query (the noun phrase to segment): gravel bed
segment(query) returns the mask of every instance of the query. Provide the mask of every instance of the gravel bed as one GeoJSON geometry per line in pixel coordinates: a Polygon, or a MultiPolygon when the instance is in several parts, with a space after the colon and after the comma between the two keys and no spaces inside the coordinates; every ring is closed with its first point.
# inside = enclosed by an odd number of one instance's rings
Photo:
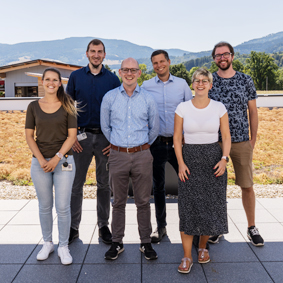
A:
{"type": "MultiPolygon", "coordinates": [[[[38,198],[36,196],[35,190],[33,186],[16,186],[11,184],[11,182],[3,181],[3,179],[0,183],[0,199],[5,200],[34,199],[38,198]]],[[[263,185],[255,184],[254,187],[255,193],[257,198],[276,198],[283,197],[283,185],[279,184],[263,185]]],[[[241,190],[238,186],[230,185],[227,190],[227,198],[241,198],[241,190]]],[[[84,186],[84,199],[96,199],[96,186],[84,186]]],[[[178,197],[171,195],[167,195],[167,199],[175,199],[178,197]]]]}

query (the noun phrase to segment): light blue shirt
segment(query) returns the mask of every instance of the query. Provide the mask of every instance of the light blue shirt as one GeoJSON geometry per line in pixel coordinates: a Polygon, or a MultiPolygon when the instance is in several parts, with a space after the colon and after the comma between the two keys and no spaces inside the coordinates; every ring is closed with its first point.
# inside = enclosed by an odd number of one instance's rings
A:
{"type": "Polygon", "coordinates": [[[148,92],[137,85],[132,96],[128,96],[122,84],[121,86],[106,93],[101,104],[101,128],[106,138],[112,144],[121,147],[128,147],[128,148],[142,145],[146,143],[152,144],[158,135],[159,129],[159,119],[157,105],[152,95],[148,92]]]}
{"type": "Polygon", "coordinates": [[[174,133],[174,121],[175,111],[178,105],[182,102],[192,99],[192,93],[187,83],[184,79],[174,76],[170,74],[168,81],[164,83],[157,76],[147,81],[144,81],[141,87],[151,93],[157,103],[158,107],[160,123],[159,136],[172,137],[174,133]]]}

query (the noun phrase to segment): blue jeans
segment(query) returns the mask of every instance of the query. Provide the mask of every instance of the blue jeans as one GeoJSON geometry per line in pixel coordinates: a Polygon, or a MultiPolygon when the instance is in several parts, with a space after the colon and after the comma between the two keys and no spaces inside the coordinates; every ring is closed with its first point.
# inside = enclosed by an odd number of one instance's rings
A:
{"type": "Polygon", "coordinates": [[[52,236],[53,218],[52,214],[53,202],[53,186],[54,184],[55,196],[55,206],[58,218],[59,242],[59,246],[64,246],[68,245],[68,241],[70,229],[71,216],[70,209],[70,205],[72,186],[75,175],[75,165],[73,156],[68,156],[67,158],[67,162],[73,166],[72,171],[62,171],[62,165],[66,160],[66,158],[63,158],[56,167],[53,172],[44,172],[36,158],[32,158],[31,171],[31,177],[34,184],[39,204],[39,210],[40,222],[44,241],[52,241],[52,236]]]}
{"type": "Polygon", "coordinates": [[[178,165],[175,153],[173,146],[173,142],[162,142],[158,137],[150,147],[151,153],[154,159],[153,162],[153,192],[155,204],[155,208],[157,224],[158,228],[163,228],[167,225],[166,220],[166,201],[165,196],[166,198],[165,189],[165,166],[166,162],[170,163],[178,175],[178,165]]]}

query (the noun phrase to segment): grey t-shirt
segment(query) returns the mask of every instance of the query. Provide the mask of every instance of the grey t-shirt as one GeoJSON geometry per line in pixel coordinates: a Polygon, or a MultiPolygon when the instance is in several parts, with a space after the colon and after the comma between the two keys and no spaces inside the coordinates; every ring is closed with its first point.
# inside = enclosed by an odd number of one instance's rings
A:
{"type": "MultiPolygon", "coordinates": [[[[209,98],[218,101],[222,102],[225,106],[227,110],[229,118],[229,124],[232,142],[241,142],[249,140],[249,123],[247,115],[248,101],[256,99],[257,95],[255,87],[252,78],[248,75],[237,71],[233,77],[229,78],[224,78],[220,77],[217,73],[213,73],[213,86],[209,93],[209,98]]],[[[219,139],[221,142],[221,133],[219,139]]]]}
{"type": "MultiPolygon", "coordinates": [[[[38,101],[34,101],[29,104],[26,115],[25,129],[36,129],[36,142],[38,147],[44,158],[53,158],[60,149],[63,144],[67,138],[69,128],[77,128],[77,121],[76,117],[67,113],[62,106],[54,113],[45,113],[40,107],[38,101]]],[[[71,149],[67,154],[72,156],[72,151],[71,149]]]]}

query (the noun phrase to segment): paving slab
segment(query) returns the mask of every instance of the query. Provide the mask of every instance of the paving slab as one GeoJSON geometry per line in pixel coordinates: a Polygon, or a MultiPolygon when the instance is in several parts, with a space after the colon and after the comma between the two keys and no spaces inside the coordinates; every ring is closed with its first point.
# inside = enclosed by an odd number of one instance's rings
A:
{"type": "MultiPolygon", "coordinates": [[[[258,229],[265,242],[270,241],[268,242],[276,241],[274,242],[282,241],[283,239],[283,227],[280,223],[276,222],[278,223],[258,223],[257,226],[258,229]]],[[[247,225],[243,224],[239,223],[241,224],[237,224],[237,226],[242,234],[245,235],[246,235],[247,229],[247,225]]]]}
{"type": "Polygon", "coordinates": [[[93,211],[91,210],[97,211],[97,200],[95,199],[85,199],[83,200],[82,209],[84,211],[93,211]]]}
{"type": "Polygon", "coordinates": [[[269,274],[274,281],[276,283],[282,283],[283,273],[283,262],[263,262],[263,264],[269,274]]]}
{"type": "Polygon", "coordinates": [[[37,244],[40,240],[42,237],[40,225],[6,225],[0,232],[0,244],[37,244]]]}
{"type": "Polygon", "coordinates": [[[5,224],[9,223],[18,212],[19,211],[15,210],[13,211],[0,211],[0,224],[5,224]]]}
{"type": "MultiPolygon", "coordinates": [[[[242,199],[240,198],[236,198],[234,199],[227,199],[227,209],[229,210],[231,209],[244,210],[242,202],[242,199]]],[[[256,201],[256,210],[261,209],[265,209],[264,205],[263,207],[262,205],[258,200],[257,198],[256,201]]]]}
{"type": "MultiPolygon", "coordinates": [[[[157,252],[158,258],[159,259],[149,262],[152,264],[166,264],[171,263],[178,267],[184,255],[184,253],[183,248],[181,243],[173,243],[161,241],[160,243],[156,244],[152,244],[152,246],[155,250],[157,252]]],[[[197,252],[195,248],[193,246],[192,252],[192,256],[194,260],[194,262],[197,262],[197,252]]],[[[143,256],[142,258],[142,262],[144,263],[148,263],[148,262],[143,256]]]]}
{"type": "Polygon", "coordinates": [[[94,265],[90,264],[84,264],[79,277],[78,282],[81,283],[112,283],[141,283],[141,264],[112,264],[111,267],[107,264],[98,264],[94,265]]]}
{"type": "Polygon", "coordinates": [[[232,262],[258,262],[257,258],[252,250],[246,242],[232,242],[232,243],[225,240],[221,240],[219,244],[210,245],[210,249],[209,251],[211,259],[211,262],[223,262],[221,263],[227,262],[231,263],[232,262]]]}
{"type": "Polygon", "coordinates": [[[25,265],[20,272],[16,278],[12,283],[52,283],[56,282],[65,283],[71,283],[76,282],[78,276],[82,265],[74,264],[67,266],[61,265],[25,265]]]}
{"type": "Polygon", "coordinates": [[[18,244],[0,244],[0,266],[3,264],[22,264],[26,262],[31,255],[33,251],[36,247],[38,245],[34,244],[26,244],[22,245],[18,244]]]}
{"type": "MultiPolygon", "coordinates": [[[[256,223],[266,223],[266,222],[270,223],[275,222],[275,223],[279,221],[267,210],[263,209],[258,209],[260,210],[256,210],[255,215],[256,223]]],[[[234,223],[247,223],[247,220],[246,215],[244,210],[229,210],[228,213],[229,217],[233,220],[234,223]]]]}
{"type": "MultiPolygon", "coordinates": [[[[39,215],[38,211],[26,210],[28,211],[21,210],[23,211],[19,211],[15,217],[13,217],[9,223],[9,224],[14,225],[40,225],[39,215]]],[[[53,217],[54,219],[54,215],[53,213],[53,217]]]]}
{"type": "Polygon", "coordinates": [[[259,203],[266,209],[282,209],[283,207],[283,198],[258,198],[257,201],[259,203]]]}
{"type": "Polygon", "coordinates": [[[283,222],[283,208],[279,209],[268,209],[269,213],[279,222],[283,222]]]}
{"type": "Polygon", "coordinates": [[[206,282],[206,279],[204,273],[200,264],[196,263],[193,264],[190,274],[182,274],[178,272],[178,267],[181,261],[176,264],[152,264],[152,262],[148,262],[147,264],[143,264],[142,269],[142,281],[140,282],[149,283],[147,282],[162,283],[166,282],[175,283],[183,282],[190,283],[202,283],[206,282]]]}
{"type": "Polygon", "coordinates": [[[212,282],[223,283],[231,282],[236,283],[241,282],[246,283],[250,282],[265,283],[273,282],[269,275],[265,270],[260,262],[252,262],[238,263],[232,262],[234,263],[215,263],[203,264],[204,271],[207,279],[208,283],[212,282]]]}
{"type": "Polygon", "coordinates": [[[25,207],[29,202],[29,200],[0,200],[0,210],[19,210],[25,207]]]}
{"type": "Polygon", "coordinates": [[[91,244],[89,248],[85,259],[85,263],[88,264],[108,264],[109,266],[115,264],[136,264],[141,263],[141,258],[142,256],[140,251],[139,250],[139,244],[124,244],[124,250],[123,252],[119,254],[118,258],[115,260],[107,260],[104,258],[105,254],[109,249],[112,245],[107,245],[103,243],[99,244],[91,244]]]}
{"type": "MultiPolygon", "coordinates": [[[[281,261],[283,262],[283,241],[279,242],[272,242],[266,241],[263,247],[256,247],[252,245],[250,245],[250,246],[255,254],[259,259],[262,262],[268,262],[268,261],[272,262],[281,261]]],[[[283,276],[282,278],[282,283],[283,281],[283,276]]]]}
{"type": "Polygon", "coordinates": [[[8,264],[1,264],[0,266],[1,282],[4,283],[8,282],[6,283],[12,282],[13,278],[15,278],[16,275],[22,266],[23,265],[17,264],[10,265],[8,264]]]}

